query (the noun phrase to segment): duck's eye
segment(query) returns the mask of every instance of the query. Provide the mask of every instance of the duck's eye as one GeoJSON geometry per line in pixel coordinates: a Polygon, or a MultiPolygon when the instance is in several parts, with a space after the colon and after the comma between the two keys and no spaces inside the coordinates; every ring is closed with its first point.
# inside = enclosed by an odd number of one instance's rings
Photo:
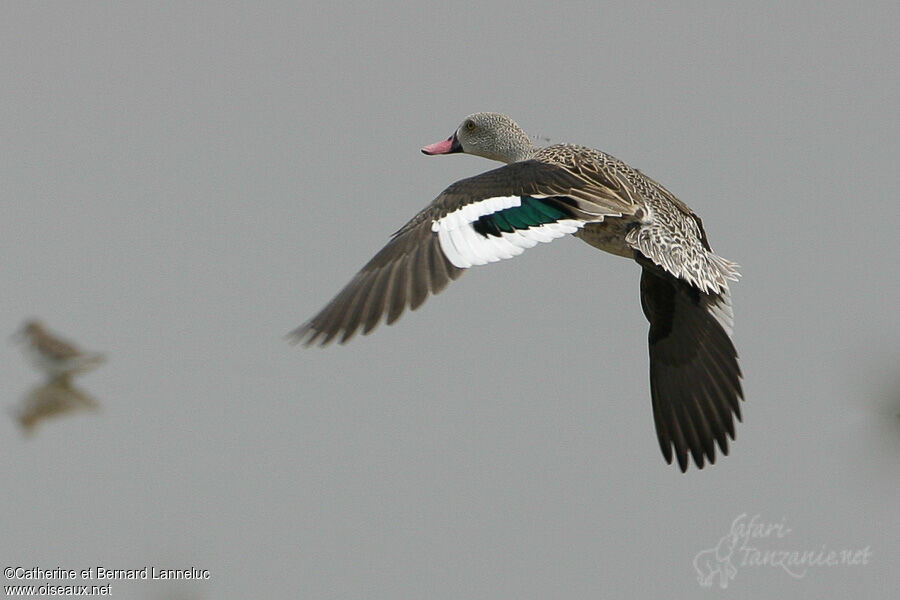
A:
{"type": "Polygon", "coordinates": [[[466,122],[465,126],[468,131],[470,131],[474,130],[476,126],[474,122],[470,120],[466,122]]]}

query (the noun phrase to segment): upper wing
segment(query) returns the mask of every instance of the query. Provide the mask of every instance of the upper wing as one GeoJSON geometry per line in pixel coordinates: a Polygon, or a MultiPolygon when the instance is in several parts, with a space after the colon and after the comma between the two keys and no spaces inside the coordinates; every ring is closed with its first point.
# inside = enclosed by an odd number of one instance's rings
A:
{"type": "Polygon", "coordinates": [[[536,161],[526,161],[505,166],[453,184],[397,232],[386,246],[371,259],[330,303],[311,319],[288,335],[295,342],[326,345],[339,335],[342,343],[350,339],[361,326],[364,334],[369,333],[385,315],[387,324],[393,323],[407,306],[413,310],[419,307],[430,293],[436,294],[462,273],[462,269],[514,256],[540,242],[547,242],[575,231],[585,223],[630,213],[633,208],[595,188],[563,167],[536,161]]]}

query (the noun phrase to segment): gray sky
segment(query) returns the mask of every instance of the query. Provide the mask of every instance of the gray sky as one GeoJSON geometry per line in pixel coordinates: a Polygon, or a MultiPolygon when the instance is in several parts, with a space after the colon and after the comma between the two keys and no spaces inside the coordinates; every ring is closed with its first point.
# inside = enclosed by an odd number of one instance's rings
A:
{"type": "MultiPolygon", "coordinates": [[[[0,534],[3,567],[206,568],[212,580],[196,584],[112,583],[115,598],[479,598],[694,597],[700,592],[693,558],[718,543],[741,514],[791,529],[749,544],[772,552],[871,547],[868,565],[814,567],[797,579],[778,568],[740,564],[727,589],[707,592],[732,597],[885,597],[900,586],[900,468],[900,344],[897,179],[900,91],[897,7],[769,3],[604,6],[588,9],[508,4],[380,4],[378,9],[300,4],[203,9],[122,3],[5,3],[0,11],[0,330],[11,333],[32,315],[86,348],[107,352],[110,363],[78,382],[104,406],[102,412],[45,422],[29,440],[4,418],[0,534]],[[747,401],[731,455],[702,471],[665,466],[656,442],[650,406],[645,322],[639,306],[637,266],[570,238],[531,250],[515,260],[473,269],[416,312],[344,347],[308,350],[287,346],[282,336],[319,310],[403,223],[454,180],[497,166],[473,156],[424,158],[420,146],[447,137],[466,114],[483,110],[507,112],[532,134],[601,148],[658,179],[701,215],[715,251],[743,266],[733,294],[747,401]]],[[[4,403],[13,406],[38,379],[13,344],[2,344],[0,358],[4,403]]]]}

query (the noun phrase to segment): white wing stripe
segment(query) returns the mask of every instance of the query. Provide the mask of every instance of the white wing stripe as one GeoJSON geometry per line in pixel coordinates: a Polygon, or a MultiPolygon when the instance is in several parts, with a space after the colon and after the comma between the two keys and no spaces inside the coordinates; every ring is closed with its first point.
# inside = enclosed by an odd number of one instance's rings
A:
{"type": "Polygon", "coordinates": [[[506,196],[489,198],[468,204],[432,222],[432,230],[438,234],[440,246],[450,262],[460,268],[467,268],[514,257],[539,243],[546,243],[565,235],[573,233],[584,226],[583,222],[571,218],[524,229],[517,229],[513,232],[501,232],[500,236],[492,235],[484,236],[474,230],[473,223],[483,216],[521,205],[521,196],[506,196]]]}
{"type": "Polygon", "coordinates": [[[438,237],[441,248],[451,263],[460,268],[465,268],[511,258],[520,254],[526,249],[533,247],[542,242],[546,243],[575,231],[584,225],[581,221],[568,220],[555,224],[549,224],[517,231],[512,233],[502,232],[500,236],[489,235],[484,236],[476,232],[470,222],[456,229],[447,230],[442,226],[437,228],[438,237]]]}
{"type": "Polygon", "coordinates": [[[452,229],[447,232],[449,239],[463,263],[455,266],[467,269],[472,266],[472,251],[459,229],[452,229]]]}
{"type": "Polygon", "coordinates": [[[510,196],[506,197],[494,197],[468,204],[455,211],[449,213],[440,219],[435,220],[432,225],[432,230],[436,232],[440,228],[454,229],[475,221],[482,216],[488,215],[503,209],[515,207],[521,205],[521,198],[517,196],[510,196]]]}
{"type": "Polygon", "coordinates": [[[456,248],[449,231],[445,229],[438,230],[439,243],[444,254],[451,263],[460,268],[467,268],[472,265],[466,261],[460,251],[456,249],[456,248]]]}
{"type": "Polygon", "coordinates": [[[477,234],[471,226],[467,224],[462,227],[458,230],[464,239],[472,253],[469,258],[473,265],[482,265],[499,260],[492,248],[485,247],[476,237],[477,234]]]}

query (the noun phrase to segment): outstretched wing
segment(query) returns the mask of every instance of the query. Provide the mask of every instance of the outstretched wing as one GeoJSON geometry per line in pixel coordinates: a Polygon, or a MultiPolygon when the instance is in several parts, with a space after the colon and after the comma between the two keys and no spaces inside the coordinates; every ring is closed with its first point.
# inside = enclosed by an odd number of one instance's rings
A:
{"type": "Polygon", "coordinates": [[[340,335],[340,343],[346,342],[361,328],[364,334],[369,333],[385,315],[387,324],[393,323],[407,307],[415,311],[429,295],[439,293],[466,268],[513,257],[540,242],[546,242],[576,231],[586,223],[601,221],[604,217],[628,214],[634,209],[560,166],[534,161],[525,161],[512,164],[454,183],[396,233],[387,245],[370,260],[331,302],[309,321],[289,334],[290,340],[308,345],[326,345],[340,335]]]}
{"type": "Polygon", "coordinates": [[[658,440],[666,461],[672,463],[674,449],[681,471],[687,470],[689,451],[699,469],[704,466],[704,458],[714,464],[716,442],[724,455],[728,454],[728,437],[735,439],[733,416],[741,420],[740,401],[743,396],[737,353],[730,337],[732,321],[731,303],[727,288],[719,293],[704,292],[665,271],[643,256],[637,256],[638,262],[642,265],[641,290],[642,307],[650,324],[649,341],[651,397],[658,440]]]}

